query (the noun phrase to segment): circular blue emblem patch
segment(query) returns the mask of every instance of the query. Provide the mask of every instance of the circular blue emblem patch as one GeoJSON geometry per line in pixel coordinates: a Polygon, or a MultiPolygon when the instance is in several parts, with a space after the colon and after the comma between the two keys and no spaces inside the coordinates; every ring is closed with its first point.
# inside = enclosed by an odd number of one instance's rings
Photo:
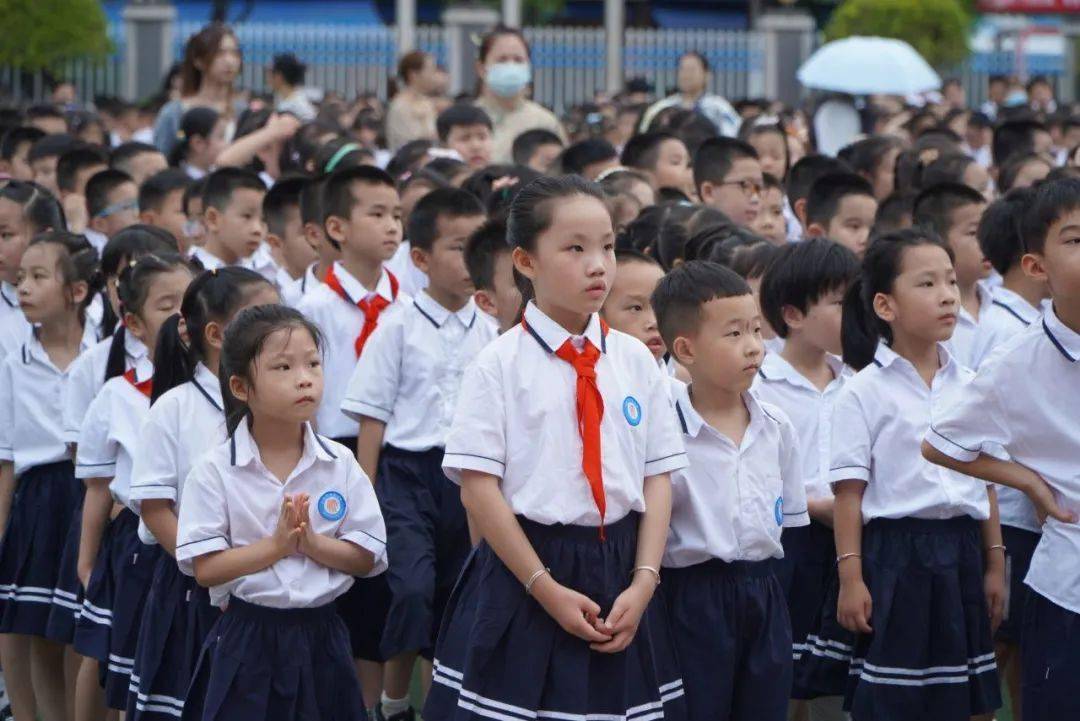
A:
{"type": "Polygon", "coordinates": [[[774,510],[775,520],[778,526],[782,526],[784,517],[783,508],[783,501],[782,497],[778,497],[775,504],[774,510]]]}
{"type": "Polygon", "coordinates": [[[339,493],[335,491],[328,491],[319,498],[317,505],[318,512],[325,520],[332,521],[338,521],[345,515],[346,509],[346,502],[343,496],[339,493]]]}
{"type": "Polygon", "coordinates": [[[627,396],[624,400],[622,406],[622,411],[627,422],[632,426],[638,426],[642,419],[642,410],[638,401],[632,396],[627,396]]]}

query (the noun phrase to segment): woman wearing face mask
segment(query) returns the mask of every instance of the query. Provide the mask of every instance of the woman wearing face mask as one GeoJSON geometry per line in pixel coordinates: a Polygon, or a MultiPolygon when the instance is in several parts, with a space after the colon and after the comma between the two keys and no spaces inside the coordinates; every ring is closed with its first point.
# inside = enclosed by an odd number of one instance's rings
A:
{"type": "Polygon", "coordinates": [[[494,124],[494,142],[493,163],[512,163],[512,142],[523,131],[540,128],[555,132],[566,144],[567,139],[561,124],[551,111],[526,97],[532,77],[529,48],[521,31],[500,25],[484,37],[480,46],[477,71],[480,82],[480,90],[476,104],[487,112],[494,124]]]}

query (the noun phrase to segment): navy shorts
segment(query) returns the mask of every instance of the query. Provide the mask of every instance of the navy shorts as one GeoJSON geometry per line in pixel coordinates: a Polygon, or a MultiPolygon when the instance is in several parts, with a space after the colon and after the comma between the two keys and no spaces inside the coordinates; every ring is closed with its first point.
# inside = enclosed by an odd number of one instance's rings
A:
{"type": "Polygon", "coordinates": [[[1021,652],[1022,678],[1022,705],[1024,721],[1062,721],[1080,719],[1080,696],[1077,692],[1077,685],[1080,680],[1080,615],[1055,604],[1037,592],[1030,589],[1025,608],[1021,652]]]}
{"type": "Polygon", "coordinates": [[[1025,605],[1031,590],[1024,582],[1036,547],[1042,534],[1006,525],[1001,525],[1003,542],[1006,547],[1006,578],[1008,593],[1008,602],[1003,620],[995,636],[995,641],[1011,644],[1021,644],[1025,605]]]}

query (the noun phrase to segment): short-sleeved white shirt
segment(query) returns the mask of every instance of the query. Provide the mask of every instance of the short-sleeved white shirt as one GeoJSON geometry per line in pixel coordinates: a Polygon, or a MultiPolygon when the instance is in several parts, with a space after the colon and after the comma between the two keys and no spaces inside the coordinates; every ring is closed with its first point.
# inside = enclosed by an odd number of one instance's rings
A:
{"type": "MultiPolygon", "coordinates": [[[[284,484],[266,469],[260,458],[259,451],[244,420],[230,439],[210,451],[195,464],[186,482],[179,514],[176,559],[185,573],[194,574],[193,559],[209,553],[250,545],[273,535],[285,494],[307,493],[311,500],[310,524],[315,532],[347,541],[373,553],[377,562],[368,576],[376,575],[386,569],[385,527],[373,486],[348,448],[315,434],[308,423],[305,427],[303,456],[284,484]]],[[[263,570],[210,589],[213,602],[221,606],[229,594],[251,603],[276,608],[308,608],[326,605],[345,592],[353,583],[352,576],[325,566],[297,552],[263,570]]]]}
{"type": "MultiPolygon", "coordinates": [[[[454,419],[447,440],[443,468],[451,480],[459,483],[461,470],[472,470],[500,477],[502,492],[514,513],[539,523],[600,526],[601,520],[582,466],[582,446],[576,408],[576,371],[554,353],[566,341],[576,339],[531,302],[525,312],[526,327],[518,324],[482,350],[465,372],[454,419]]],[[[604,410],[601,425],[602,472],[606,501],[605,524],[615,523],[632,511],[644,511],[643,478],[684,468],[687,462],[668,388],[668,380],[645,345],[630,336],[611,329],[605,333],[595,313],[578,342],[586,340],[602,351],[595,367],[604,410]]]]}
{"type": "MultiPolygon", "coordinates": [[[[86,412],[105,383],[105,376],[113,339],[111,336],[97,343],[84,353],[73,363],[68,381],[65,385],[63,401],[63,417],[64,437],[67,443],[77,443],[86,412]]],[[[125,373],[147,358],[147,348],[141,341],[129,333],[124,333],[125,373]]]]}
{"type": "Polygon", "coordinates": [[[991,306],[980,316],[981,332],[987,335],[989,344],[992,350],[1040,319],[1043,313],[1043,308],[1033,306],[1019,294],[1002,286],[993,288],[991,306]]]}
{"type": "Polygon", "coordinates": [[[462,375],[466,366],[496,335],[491,325],[478,319],[478,311],[472,299],[457,312],[451,312],[422,291],[409,302],[402,304],[400,311],[380,321],[379,326],[369,339],[349,381],[342,409],[345,414],[358,421],[365,416],[387,423],[383,442],[404,450],[421,451],[444,446],[455,408],[462,375]]]}
{"type": "MultiPolygon", "coordinates": [[[[364,326],[364,314],[356,305],[344,299],[323,282],[299,301],[297,308],[323,331],[325,343],[323,353],[325,375],[328,380],[325,386],[323,399],[316,417],[318,433],[331,438],[356,438],[359,424],[341,411],[347,384],[357,363],[355,343],[364,326]]],[[[410,298],[406,294],[400,293],[394,301],[389,274],[384,270],[375,290],[369,291],[339,263],[335,263],[334,272],[346,294],[357,301],[379,295],[392,303],[380,315],[378,323],[382,324],[410,298]]]]}
{"type": "Polygon", "coordinates": [[[222,259],[208,251],[202,246],[194,246],[191,251],[191,259],[199,261],[203,267],[204,270],[209,271],[217,270],[228,266],[228,264],[222,259]]]}
{"type": "Polygon", "coordinates": [[[387,261],[386,268],[400,280],[402,292],[414,296],[429,286],[429,277],[414,264],[411,257],[411,243],[406,239],[399,246],[393,257],[387,261]]]}
{"type": "Polygon", "coordinates": [[[980,301],[979,318],[972,316],[963,306],[959,307],[956,324],[953,335],[946,344],[952,357],[962,365],[970,369],[976,369],[993,346],[990,339],[983,329],[982,324],[988,310],[992,305],[992,296],[989,287],[983,282],[977,282],[976,291],[980,301]]]}
{"type": "Polygon", "coordinates": [[[727,561],[758,561],[783,557],[782,528],[809,525],[809,519],[796,430],[785,414],[774,405],[761,402],[753,391],[742,397],[751,418],[738,448],[729,437],[710,427],[693,406],[688,387],[678,379],[670,379],[671,390],[690,465],[672,474],[673,499],[670,531],[663,561],[665,567],[684,567],[716,559],[727,561]]]}
{"type": "MultiPolygon", "coordinates": [[[[1001,445],[1014,461],[1035,471],[1051,486],[1061,507],[1080,514],[1080,436],[1077,431],[1080,389],[1080,334],[1066,327],[1052,310],[996,351],[956,403],[935,418],[933,428],[925,434],[926,440],[941,452],[960,461],[973,461],[986,447],[1001,445]]],[[[1075,613],[1080,613],[1080,524],[1064,523],[1048,518],[1042,528],[1043,536],[1035,552],[1026,581],[1038,593],[1075,613]]]]}
{"type": "Polygon", "coordinates": [[[935,418],[943,414],[962,392],[973,373],[952,359],[943,343],[938,345],[941,364],[929,388],[913,365],[886,345],[880,344],[873,362],[848,381],[837,397],[833,412],[830,481],[859,480],[867,483],[862,502],[863,523],[876,518],[900,518],[945,519],[966,515],[982,521],[989,517],[989,501],[985,482],[930,463],[921,456],[921,442],[935,418]]]}
{"type": "Polygon", "coordinates": [[[835,378],[821,391],[780,355],[770,353],[765,356],[752,389],[758,398],[781,409],[795,427],[798,436],[801,460],[803,464],[801,475],[805,482],[807,498],[813,500],[833,498],[829,479],[833,404],[844,383],[854,375],[851,369],[835,356],[826,356],[835,378]]]}
{"type": "Polygon", "coordinates": [[[0,284],[0,321],[10,316],[15,315],[21,316],[25,319],[21,310],[16,287],[4,280],[0,284]]]}

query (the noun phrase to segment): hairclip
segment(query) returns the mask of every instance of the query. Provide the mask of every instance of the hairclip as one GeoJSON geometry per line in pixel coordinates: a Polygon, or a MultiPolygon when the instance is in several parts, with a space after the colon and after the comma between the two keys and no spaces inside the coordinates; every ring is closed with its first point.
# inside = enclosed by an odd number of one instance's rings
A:
{"type": "Polygon", "coordinates": [[[360,149],[360,146],[355,143],[346,143],[332,156],[325,166],[324,173],[331,173],[337,165],[345,156],[352,152],[360,149]]]}

